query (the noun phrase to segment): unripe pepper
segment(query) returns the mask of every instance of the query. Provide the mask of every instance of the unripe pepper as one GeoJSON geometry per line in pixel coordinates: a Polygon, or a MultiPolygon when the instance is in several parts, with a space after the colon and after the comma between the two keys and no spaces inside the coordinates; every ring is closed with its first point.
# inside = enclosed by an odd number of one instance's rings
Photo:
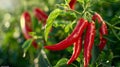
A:
{"type": "Polygon", "coordinates": [[[75,4],[77,0],[71,0],[69,4],[70,8],[73,9],[74,9],[75,4]]]}
{"type": "MultiPolygon", "coordinates": [[[[32,25],[31,27],[32,23],[31,22],[31,17],[29,13],[27,11],[23,13],[20,19],[20,21],[22,32],[23,33],[25,38],[27,39],[31,39],[33,37],[28,33],[32,32],[32,27],[31,29],[32,25]]],[[[37,43],[33,40],[32,44],[35,48],[39,48],[38,47],[37,43]]]]}
{"type": "Polygon", "coordinates": [[[95,24],[92,20],[92,22],[88,23],[88,27],[87,28],[85,37],[84,42],[84,67],[88,67],[89,62],[91,57],[91,51],[94,43],[95,33],[96,33],[95,30],[95,24]]]}
{"type": "Polygon", "coordinates": [[[99,47],[100,51],[104,49],[103,48],[105,47],[107,41],[103,36],[108,34],[107,25],[106,24],[100,15],[101,14],[95,13],[92,18],[92,20],[96,21],[97,19],[99,24],[100,22],[101,26],[99,30],[100,34],[100,40],[99,47]]]}
{"type": "Polygon", "coordinates": [[[82,40],[80,36],[80,39],[79,39],[75,42],[74,43],[73,53],[71,57],[68,61],[67,64],[71,64],[72,62],[76,60],[80,53],[82,48],[82,40]]]}
{"type": "Polygon", "coordinates": [[[48,17],[48,15],[43,11],[39,8],[35,8],[33,12],[34,12],[35,17],[40,21],[42,21],[44,25],[46,24],[46,20],[48,17]]]}
{"type": "Polygon", "coordinates": [[[72,33],[66,38],[60,42],[54,45],[50,46],[45,46],[46,49],[55,51],[58,50],[62,50],[70,46],[76,41],[79,39],[79,36],[80,38],[84,30],[87,26],[88,23],[87,20],[86,20],[82,18],[80,18],[78,22],[77,23],[77,24],[74,29],[72,33]]]}

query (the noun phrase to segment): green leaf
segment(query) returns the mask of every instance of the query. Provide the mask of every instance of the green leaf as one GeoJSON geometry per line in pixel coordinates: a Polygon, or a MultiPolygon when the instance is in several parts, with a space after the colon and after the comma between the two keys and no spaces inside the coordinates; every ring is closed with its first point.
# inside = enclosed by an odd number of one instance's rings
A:
{"type": "Polygon", "coordinates": [[[71,3],[70,2],[71,0],[65,0],[65,4],[71,3]]]}
{"type": "Polygon", "coordinates": [[[59,60],[55,66],[55,67],[59,67],[67,64],[68,59],[67,58],[63,58],[59,60]]]}
{"type": "Polygon", "coordinates": [[[73,28],[76,24],[75,25],[76,21],[77,20],[75,20],[70,24],[70,28],[73,29],[75,28],[73,28]]]}
{"type": "Polygon", "coordinates": [[[38,24],[38,22],[37,18],[33,17],[32,20],[33,31],[35,31],[36,28],[38,24]]]}
{"type": "Polygon", "coordinates": [[[69,32],[70,24],[69,24],[65,27],[64,31],[65,29],[65,32],[69,32]]]}
{"type": "Polygon", "coordinates": [[[80,4],[84,4],[84,0],[77,0],[80,4]]]}
{"type": "Polygon", "coordinates": [[[45,39],[47,42],[47,38],[51,28],[54,20],[56,19],[58,15],[61,15],[59,14],[63,11],[59,9],[54,9],[56,10],[52,11],[48,17],[47,22],[45,29],[45,33],[44,31],[45,35],[45,39]]]}
{"type": "Polygon", "coordinates": [[[66,58],[61,58],[54,67],[77,67],[77,65],[73,64],[73,63],[69,65],[67,63],[68,59],[66,58]]]}
{"type": "Polygon", "coordinates": [[[26,53],[29,48],[33,40],[31,39],[27,40],[26,40],[22,46],[22,48],[24,49],[24,53],[25,51],[26,53]]]}

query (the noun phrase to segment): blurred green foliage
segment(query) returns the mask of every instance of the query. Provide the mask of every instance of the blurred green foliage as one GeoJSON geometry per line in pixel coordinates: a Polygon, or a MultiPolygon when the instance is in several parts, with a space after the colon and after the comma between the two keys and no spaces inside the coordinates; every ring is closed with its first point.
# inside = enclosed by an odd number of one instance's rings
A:
{"type": "MultiPolygon", "coordinates": [[[[29,11],[32,17],[34,23],[39,22],[37,21],[36,21],[33,14],[33,10],[35,7],[39,7],[49,15],[55,8],[59,7],[58,4],[63,4],[66,2],[63,0],[19,0],[14,6],[9,9],[7,8],[4,9],[0,8],[0,66],[20,67],[38,67],[36,66],[43,67],[53,66],[56,67],[66,67],[66,64],[67,61],[70,57],[72,53],[72,46],[62,51],[55,51],[57,52],[45,50],[42,46],[56,43],[62,40],[72,32],[73,28],[75,25],[76,20],[79,16],[71,12],[62,13],[61,15],[57,17],[57,20],[55,20],[53,25],[54,29],[53,30],[51,34],[50,32],[51,39],[48,38],[48,42],[45,44],[39,39],[38,39],[37,43],[39,44],[40,48],[38,49],[33,48],[31,45],[25,55],[27,56],[23,57],[24,53],[24,48],[23,50],[22,46],[26,41],[21,31],[20,24],[20,18],[21,14],[25,11],[29,11]]],[[[93,49],[93,59],[91,60],[90,67],[110,67],[114,66],[116,67],[120,67],[120,39],[119,41],[120,35],[120,29],[118,29],[111,27],[113,26],[108,25],[108,29],[109,33],[108,36],[104,36],[108,39],[107,45],[103,51],[101,52],[95,49],[93,49]],[[113,29],[114,31],[114,32],[112,31],[113,29]],[[96,55],[96,59],[95,57],[96,55]]],[[[91,5],[90,9],[99,13],[107,23],[111,23],[110,24],[118,27],[119,28],[120,28],[120,7],[119,9],[120,4],[120,0],[91,0],[91,5]]],[[[83,56],[81,53],[78,59],[72,64],[71,65],[67,65],[69,67],[82,67],[83,65],[83,56]]],[[[83,10],[82,7],[82,2],[79,0],[78,0],[76,5],[76,9],[79,13],[80,12],[83,10]]],[[[34,27],[38,30],[38,33],[36,33],[36,36],[43,36],[44,32],[43,34],[42,29],[41,32],[39,32],[40,25],[34,27]]],[[[94,48],[98,48],[95,46],[98,44],[95,44],[94,48]]],[[[13,1],[15,0],[11,0],[11,4],[13,1]]]]}

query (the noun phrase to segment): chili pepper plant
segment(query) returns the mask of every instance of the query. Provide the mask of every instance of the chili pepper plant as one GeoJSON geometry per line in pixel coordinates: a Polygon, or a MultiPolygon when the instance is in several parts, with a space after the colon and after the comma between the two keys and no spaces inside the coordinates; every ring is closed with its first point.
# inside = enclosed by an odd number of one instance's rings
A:
{"type": "MultiPolygon", "coordinates": [[[[14,41],[10,41],[13,39],[21,42],[17,44],[19,50],[18,54],[13,54],[16,56],[20,55],[19,58],[17,56],[19,65],[17,65],[17,62],[8,61],[6,64],[5,61],[0,61],[0,65],[8,64],[12,64],[10,66],[16,67],[21,67],[25,65],[25,67],[30,67],[28,66],[35,67],[119,67],[120,65],[120,36],[120,11],[119,7],[120,1],[115,0],[115,1],[111,0],[107,1],[108,0],[95,0],[97,1],[91,0],[43,0],[45,1],[39,0],[29,1],[25,0],[23,8],[18,8],[22,10],[16,11],[16,15],[18,20],[17,21],[13,20],[14,24],[18,25],[20,32],[19,31],[20,36],[19,37],[15,39],[7,35],[6,38],[10,38],[12,39],[5,42],[12,43],[14,41]],[[29,2],[33,3],[30,6],[29,2]],[[34,1],[35,3],[33,6],[34,1]]],[[[14,28],[10,29],[16,29],[16,27],[14,28]]],[[[3,44],[7,44],[5,43],[3,41],[3,44]]],[[[8,31],[11,32],[10,30],[8,31]]]]}
{"type": "MultiPolygon", "coordinates": [[[[112,25],[108,22],[104,20],[104,19],[99,13],[92,9],[90,8],[94,5],[90,4],[93,2],[90,0],[83,1],[71,0],[65,0],[64,4],[58,4],[56,5],[57,7],[47,15],[46,13],[39,8],[37,8],[33,9],[33,13],[35,18],[43,24],[43,31],[45,31],[41,33],[44,35],[40,38],[36,38],[36,40],[42,38],[43,42],[41,47],[38,48],[45,53],[49,50],[55,52],[67,50],[70,50],[70,48],[73,48],[71,55],[71,57],[67,57],[67,55],[62,59],[57,62],[55,66],[67,65],[68,66],[78,66],[78,64],[83,67],[97,66],[96,61],[100,59],[99,58],[100,55],[107,45],[108,39],[110,38],[106,37],[109,35],[108,29],[109,31],[108,26],[111,28],[112,25]],[[61,40],[54,43],[51,42],[52,39],[56,39],[57,38],[61,40]],[[77,5],[81,10],[82,11],[77,10],[77,5]],[[79,2],[79,5],[76,3],[79,2]],[[64,62],[64,63],[62,62],[63,60],[64,62]],[[63,20],[65,21],[60,21],[63,20]],[[52,43],[49,43],[50,42],[52,43]]],[[[32,22],[30,20],[30,16],[27,17],[29,17],[27,20],[26,13],[24,18],[24,16],[24,12],[22,18],[23,16],[24,20],[24,29],[23,26],[23,21],[21,21],[21,25],[23,33],[26,39],[33,39],[33,43],[35,41],[33,36],[28,38],[26,37],[30,34],[28,32],[26,35],[25,31],[29,32],[33,32],[33,31],[26,28],[30,28],[26,25],[28,24],[33,25],[28,22],[32,22]]],[[[36,49],[38,45],[34,43],[31,44],[33,44],[36,49]]],[[[52,63],[49,60],[48,65],[49,66],[53,66],[49,63],[52,63]]],[[[46,58],[49,59],[50,57],[46,58]]],[[[24,51],[25,53],[27,52],[25,51],[24,51]]],[[[44,55],[47,56],[47,55],[48,54],[44,55]]],[[[111,60],[106,60],[109,61],[111,60]]],[[[49,53],[51,53],[50,51],[49,53]]],[[[32,29],[32,26],[31,27],[32,29]]],[[[24,48],[24,45],[23,46],[24,48]]],[[[54,53],[53,54],[54,56],[54,53]]]]}

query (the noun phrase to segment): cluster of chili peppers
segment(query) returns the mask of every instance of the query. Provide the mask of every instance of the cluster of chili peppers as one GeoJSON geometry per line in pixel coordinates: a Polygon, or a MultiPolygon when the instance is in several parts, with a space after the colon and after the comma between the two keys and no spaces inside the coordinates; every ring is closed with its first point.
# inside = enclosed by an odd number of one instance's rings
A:
{"type": "Polygon", "coordinates": [[[99,30],[100,34],[100,41],[99,46],[100,50],[104,50],[102,49],[104,48],[107,41],[103,36],[107,35],[108,33],[107,26],[105,22],[102,18],[98,13],[95,13],[92,18],[92,20],[96,21],[97,20],[100,25],[101,23],[101,26],[99,30]]]}
{"type": "MultiPolygon", "coordinates": [[[[22,13],[24,14],[21,15],[20,21],[22,32],[25,38],[25,39],[29,39],[34,38],[28,33],[33,32],[32,28],[32,24],[31,17],[28,11],[26,11],[22,13]]],[[[38,20],[39,21],[43,22],[43,26],[44,25],[46,24],[46,20],[48,17],[46,13],[44,12],[39,8],[35,8],[33,11],[34,15],[38,20]]],[[[34,39],[32,42],[32,45],[36,48],[38,48],[38,46],[36,42],[35,41],[34,39]]]]}
{"type": "MultiPolygon", "coordinates": [[[[72,33],[67,37],[63,40],[58,43],[51,46],[45,46],[46,49],[56,51],[63,50],[72,45],[72,44],[74,45],[73,52],[72,56],[71,57],[68,61],[67,64],[71,64],[72,62],[76,60],[76,59],[79,55],[82,49],[82,41],[83,37],[82,36],[85,30],[86,30],[86,33],[83,42],[84,40],[84,67],[88,67],[90,59],[91,59],[91,54],[92,48],[94,44],[94,41],[96,33],[96,30],[95,23],[97,19],[98,24],[102,24],[101,25],[99,29],[100,38],[100,42],[98,46],[100,50],[104,50],[103,49],[105,46],[107,41],[104,37],[104,35],[107,35],[108,34],[107,27],[106,23],[105,22],[102,18],[98,13],[94,13],[94,15],[92,17],[92,21],[90,22],[89,23],[86,19],[82,18],[79,19],[72,33]]],[[[32,28],[32,24],[31,17],[28,11],[25,11],[22,15],[20,21],[21,27],[23,34],[26,39],[29,39],[34,38],[28,33],[33,32],[32,28]]],[[[35,17],[40,21],[42,21],[43,25],[47,24],[46,23],[47,18],[48,18],[47,14],[40,9],[39,8],[35,8],[33,12],[35,17]]],[[[77,0],[71,0],[69,4],[70,8],[74,10],[74,7],[77,0]]],[[[38,48],[38,46],[36,42],[34,41],[36,40],[33,40],[32,45],[36,48],[38,48]]]]}
{"type": "MultiPolygon", "coordinates": [[[[91,59],[91,54],[92,48],[94,44],[94,40],[96,35],[96,31],[95,22],[98,21],[98,24],[101,24],[99,31],[100,33],[100,38],[99,49],[102,50],[103,50],[103,49],[105,46],[107,41],[104,37],[104,35],[107,35],[108,34],[107,27],[106,23],[105,22],[102,18],[98,13],[94,13],[93,18],[92,16],[92,20],[93,21],[89,22],[85,19],[84,18],[80,18],[77,23],[71,34],[63,40],[56,44],[49,46],[45,46],[43,47],[49,50],[56,51],[63,50],[72,45],[72,44],[74,45],[73,52],[72,56],[71,57],[68,61],[67,64],[71,64],[72,62],[76,60],[76,59],[79,55],[82,49],[82,43],[84,43],[84,67],[88,67],[90,59],[91,59]],[[82,37],[84,32],[85,30],[85,34],[86,33],[83,41],[85,42],[82,42],[83,37],[82,37]]],[[[74,6],[76,2],[76,0],[71,0],[69,4],[70,8],[73,9],[74,9],[74,6]]]]}

